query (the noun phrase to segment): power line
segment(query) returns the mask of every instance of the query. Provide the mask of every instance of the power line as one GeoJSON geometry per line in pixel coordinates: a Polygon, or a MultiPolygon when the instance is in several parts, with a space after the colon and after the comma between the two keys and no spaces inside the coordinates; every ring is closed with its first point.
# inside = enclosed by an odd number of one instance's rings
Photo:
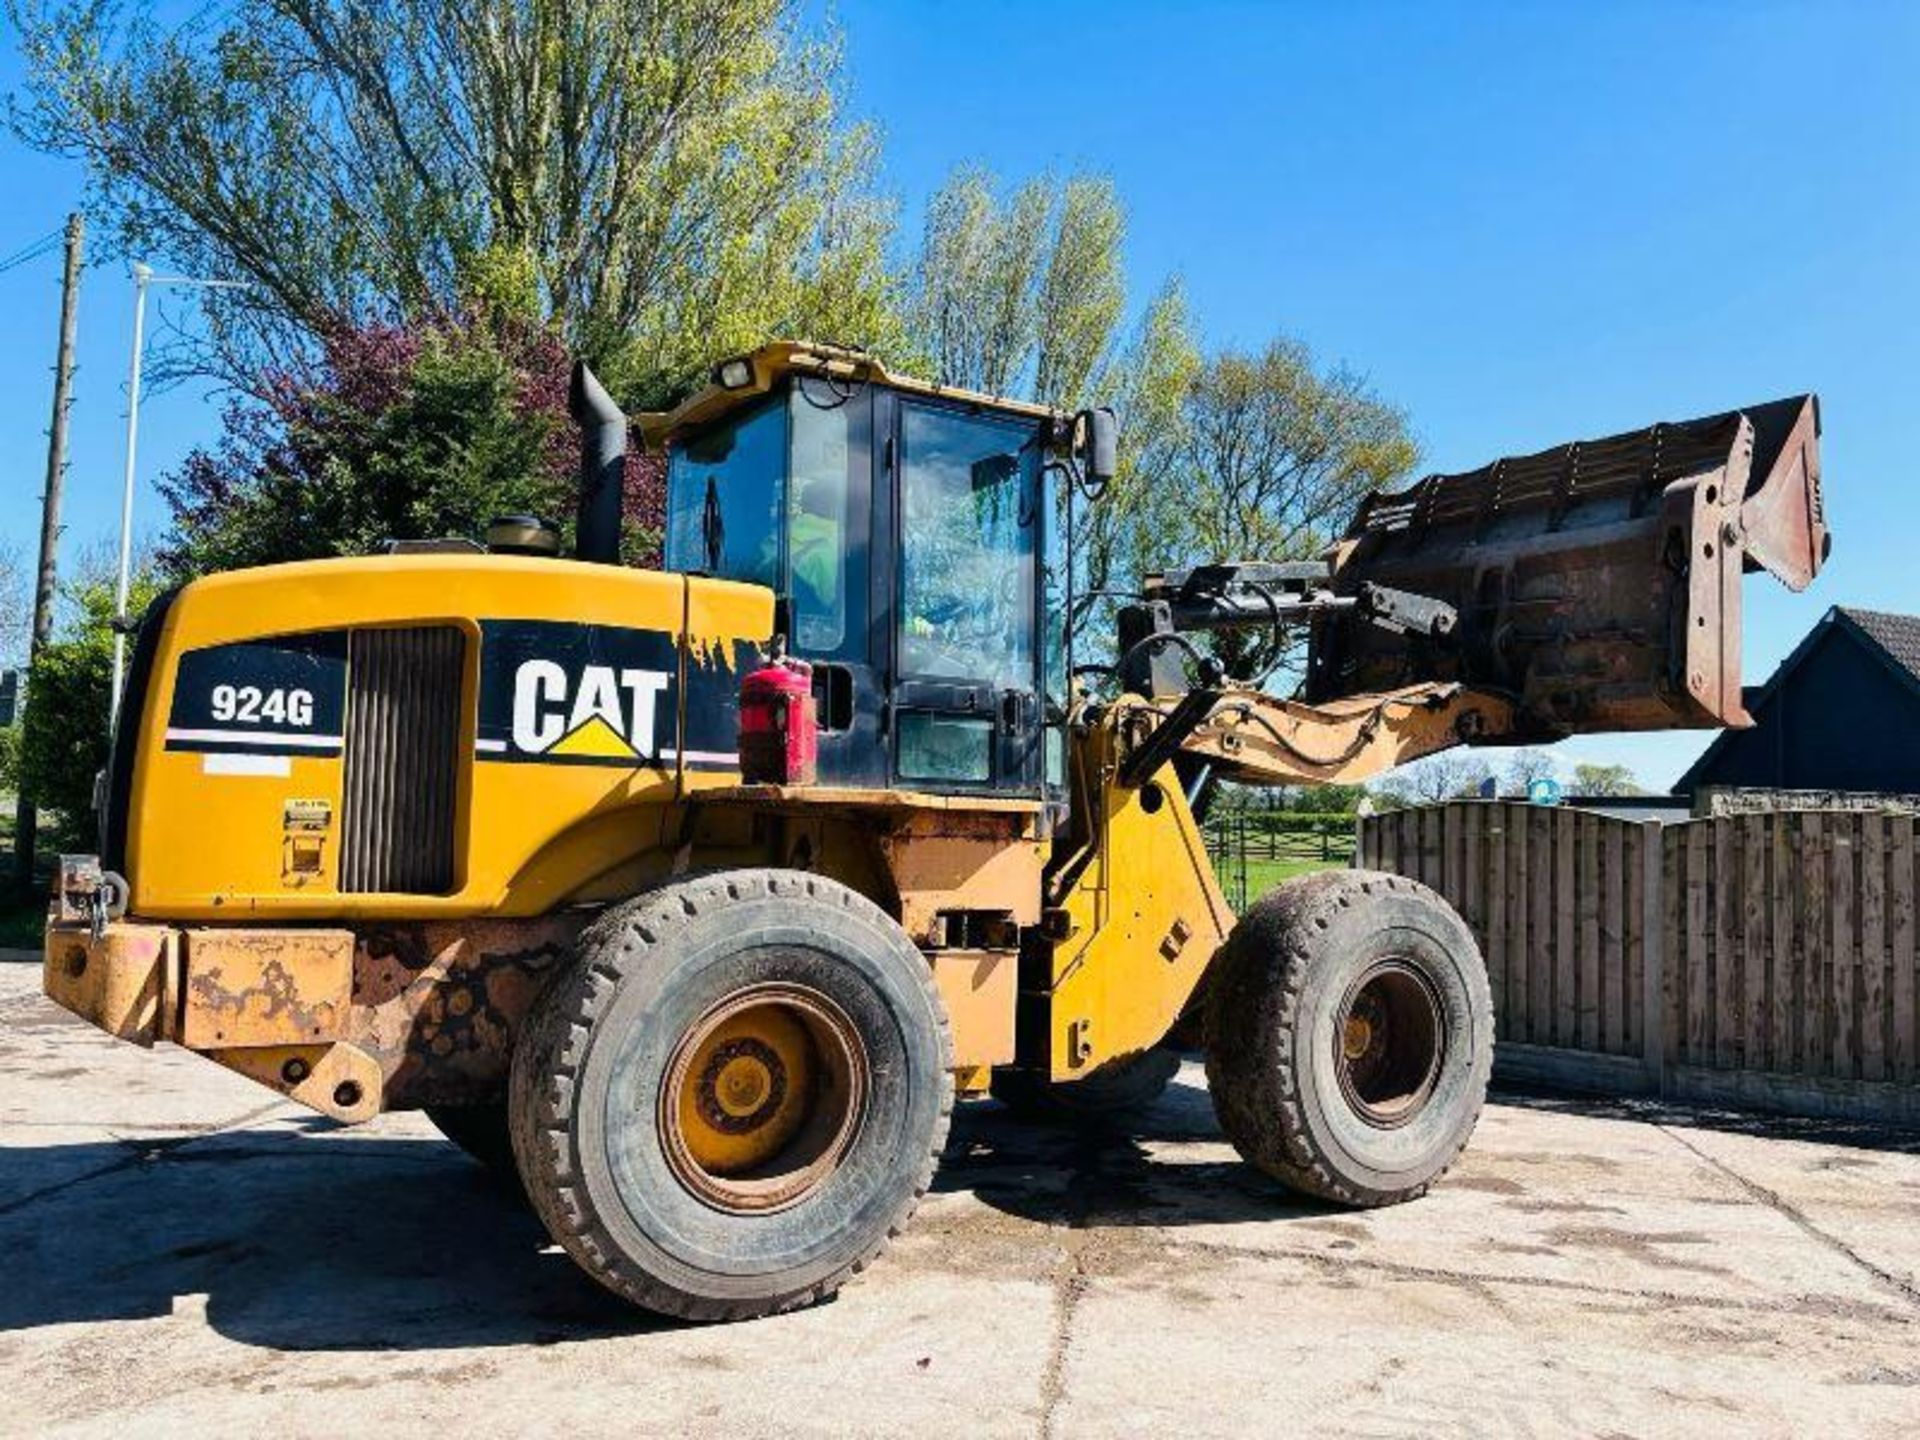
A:
{"type": "Polygon", "coordinates": [[[63,228],[57,228],[0,261],[0,274],[50,252],[62,242],[64,232],[63,228]]]}

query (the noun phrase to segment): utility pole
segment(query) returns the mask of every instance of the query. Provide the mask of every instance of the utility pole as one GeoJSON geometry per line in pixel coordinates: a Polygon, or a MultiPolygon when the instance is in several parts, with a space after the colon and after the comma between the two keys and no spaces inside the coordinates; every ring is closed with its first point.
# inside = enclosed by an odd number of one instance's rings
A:
{"type": "MultiPolygon", "coordinates": [[[[67,427],[77,323],[77,301],[84,237],[84,220],[78,212],[69,215],[66,228],[61,314],[31,638],[30,661],[37,659],[51,634],[57,572],[56,561],[66,454],[67,427]]],[[[36,808],[23,787],[17,801],[15,832],[15,879],[22,889],[32,888],[37,824],[36,808]]]]}

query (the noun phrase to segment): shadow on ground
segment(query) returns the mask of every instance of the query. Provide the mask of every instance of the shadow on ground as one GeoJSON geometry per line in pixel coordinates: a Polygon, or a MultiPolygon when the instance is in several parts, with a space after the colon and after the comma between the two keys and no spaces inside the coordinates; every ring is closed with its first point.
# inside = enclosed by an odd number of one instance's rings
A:
{"type": "Polygon", "coordinates": [[[1104,1121],[1025,1122],[996,1104],[965,1106],[956,1111],[945,1159],[934,1185],[937,1192],[967,1191],[994,1208],[1038,1223],[1079,1227],[1208,1225],[1295,1220],[1328,1215],[1336,1208],[1293,1193],[1227,1151],[1205,1089],[1176,1082],[1151,1107],[1132,1115],[1104,1121]],[[1160,1147],[1209,1145],[1205,1159],[1175,1158],[1160,1147]]]}
{"type": "MultiPolygon", "coordinates": [[[[554,1342],[668,1327],[604,1293],[553,1245],[522,1201],[444,1141],[343,1135],[328,1121],[151,1143],[113,1141],[0,1149],[0,1190],[20,1197],[0,1207],[0,1252],[8,1256],[0,1298],[0,1329],[153,1317],[203,1303],[208,1325],[232,1340],[285,1350],[370,1349],[426,1350],[554,1342]]],[[[1024,1123],[994,1103],[961,1107],[936,1191],[971,1192],[995,1209],[1050,1225],[1158,1225],[1276,1220],[1322,1213],[1235,1160],[1192,1164],[1155,1160],[1147,1146],[1219,1138],[1204,1091],[1179,1084],[1131,1126],[1059,1127],[1024,1123]]]]}
{"type": "Polygon", "coordinates": [[[1796,1117],[1734,1110],[1644,1097],[1605,1097],[1535,1088],[1520,1090],[1496,1085],[1490,1098],[1495,1103],[1545,1112],[1714,1131],[1766,1139],[1796,1140],[1832,1146],[1920,1155],[1920,1130],[1871,1122],[1832,1118],[1796,1117]]]}
{"type": "Polygon", "coordinates": [[[233,1133],[191,1142],[136,1146],[111,1142],[0,1151],[0,1181],[21,1165],[75,1177],[0,1209],[0,1252],[8,1256],[0,1296],[0,1330],[64,1323],[163,1316],[203,1295],[207,1323],[231,1339],[279,1349],[431,1349],[555,1342],[664,1326],[603,1291],[558,1250],[523,1203],[444,1141],[332,1136],[328,1121],[305,1126],[233,1133]]]}
{"type": "MultiPolygon", "coordinates": [[[[0,1330],[162,1315],[203,1305],[208,1325],[236,1341],[283,1350],[373,1349],[426,1350],[559,1342],[668,1327],[603,1292],[551,1243],[524,1203],[451,1146],[437,1140],[345,1135],[317,1119],[301,1124],[150,1143],[114,1141],[0,1149],[0,1192],[20,1197],[0,1206],[0,1330]]],[[[994,1103],[961,1107],[935,1191],[968,1193],[994,1209],[1044,1225],[1089,1227],[1328,1221],[1333,1208],[1296,1196],[1225,1151],[1204,1089],[1178,1083],[1130,1124],[1060,1126],[1024,1123],[994,1103]]],[[[1501,1094],[1502,1103],[1583,1115],[1682,1124],[1717,1124],[1752,1134],[1918,1152],[1920,1137],[1824,1122],[1762,1119],[1562,1096],[1501,1094]]]]}

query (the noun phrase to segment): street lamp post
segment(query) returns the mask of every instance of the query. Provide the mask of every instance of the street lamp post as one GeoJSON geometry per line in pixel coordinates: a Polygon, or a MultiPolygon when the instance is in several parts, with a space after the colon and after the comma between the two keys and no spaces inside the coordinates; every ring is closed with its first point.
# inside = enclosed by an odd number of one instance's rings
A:
{"type": "Polygon", "coordinates": [[[136,262],[133,267],[135,301],[128,394],[128,414],[120,523],[109,722],[110,729],[117,721],[123,689],[127,615],[130,589],[131,528],[135,485],[138,423],[144,335],[144,308],[152,271],[146,264],[136,262]]]}
{"type": "Polygon", "coordinates": [[[109,723],[116,724],[123,694],[126,638],[131,619],[127,613],[130,595],[132,521],[136,476],[136,462],[144,341],[144,312],[149,286],[170,285],[242,289],[248,286],[243,282],[156,275],[148,265],[136,262],[132,267],[135,300],[129,380],[125,461],[121,506],[109,723]]]}

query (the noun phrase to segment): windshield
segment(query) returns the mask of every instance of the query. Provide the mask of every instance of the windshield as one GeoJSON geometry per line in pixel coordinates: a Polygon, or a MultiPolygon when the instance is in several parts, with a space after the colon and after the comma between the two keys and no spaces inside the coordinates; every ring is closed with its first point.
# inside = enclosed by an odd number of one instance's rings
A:
{"type": "Polygon", "coordinates": [[[1003,688],[1032,690],[1035,680],[1033,645],[1034,626],[1037,448],[1032,425],[909,403],[902,416],[901,544],[902,668],[905,675],[982,680],[1003,688]]]}
{"type": "Polygon", "coordinates": [[[670,463],[668,521],[665,555],[667,569],[777,587],[780,571],[779,531],[787,461],[786,407],[777,400],[676,445],[670,463]]]}

